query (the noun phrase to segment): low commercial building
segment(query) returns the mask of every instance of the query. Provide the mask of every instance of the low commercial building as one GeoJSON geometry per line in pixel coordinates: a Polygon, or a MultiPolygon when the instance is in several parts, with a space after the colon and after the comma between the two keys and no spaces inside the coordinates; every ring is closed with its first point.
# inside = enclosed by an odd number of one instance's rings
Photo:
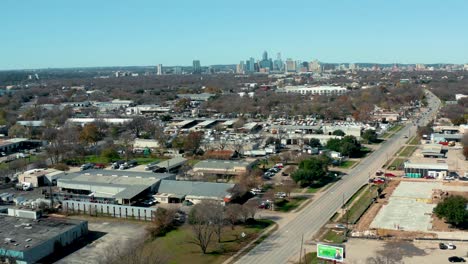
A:
{"type": "Polygon", "coordinates": [[[228,160],[230,161],[224,160],[203,160],[194,165],[192,172],[196,174],[201,174],[204,176],[210,175],[219,176],[229,175],[234,176],[239,175],[246,172],[251,169],[253,165],[258,161],[256,160],[242,160],[238,161],[228,160]]]}
{"type": "Polygon", "coordinates": [[[160,146],[159,142],[157,140],[151,139],[140,139],[138,138],[134,140],[133,147],[134,150],[154,149],[158,149],[160,146]]]}
{"type": "Polygon", "coordinates": [[[462,128],[461,126],[434,126],[433,129],[435,133],[446,134],[454,134],[463,133],[462,128]]]}
{"type": "Polygon", "coordinates": [[[343,131],[345,134],[346,135],[351,135],[357,138],[358,139],[360,139],[362,134],[362,127],[358,125],[332,125],[328,126],[322,126],[323,134],[328,135],[332,135],[334,131],[339,130],[343,131]]]}
{"type": "Polygon", "coordinates": [[[0,152],[3,152],[7,154],[13,153],[24,150],[35,148],[41,146],[42,146],[43,142],[38,140],[30,140],[26,138],[12,138],[8,139],[0,139],[0,152]]]}
{"type": "Polygon", "coordinates": [[[421,154],[425,157],[430,158],[445,158],[445,154],[449,151],[440,144],[426,144],[422,146],[421,154]]]}
{"type": "Polygon", "coordinates": [[[40,260],[69,246],[88,233],[88,223],[85,221],[51,218],[51,217],[38,220],[8,216],[4,213],[0,213],[0,241],[3,241],[0,245],[0,256],[15,259],[16,263],[21,264],[44,263],[40,260]]]}
{"type": "Polygon", "coordinates": [[[170,112],[171,108],[169,107],[165,107],[158,105],[136,105],[138,106],[130,107],[126,108],[125,114],[130,116],[137,115],[153,115],[162,113],[166,113],[170,112]]]}
{"type": "Polygon", "coordinates": [[[187,159],[186,159],[182,157],[176,157],[174,158],[159,162],[155,167],[155,171],[156,170],[159,172],[160,169],[163,172],[171,172],[176,171],[187,162],[187,159]]]}
{"type": "Polygon", "coordinates": [[[101,121],[107,124],[116,125],[123,125],[123,124],[131,122],[133,120],[130,118],[103,118],[99,119],[93,118],[69,118],[68,120],[67,118],[67,123],[79,125],[83,126],[87,124],[94,123],[97,121],[101,121]]]}
{"type": "Polygon", "coordinates": [[[412,178],[420,178],[427,177],[442,178],[447,176],[448,172],[448,164],[444,163],[416,163],[406,162],[405,161],[404,166],[405,177],[412,178]]]}
{"type": "Polygon", "coordinates": [[[162,179],[175,179],[175,175],[167,173],[153,173],[107,170],[90,170],[82,172],[71,173],[62,177],[57,181],[57,185],[62,192],[54,195],[60,200],[73,200],[88,201],[106,203],[131,204],[150,195],[156,193],[159,184],[162,179]]]}
{"type": "Polygon", "coordinates": [[[231,196],[229,192],[236,184],[206,182],[186,181],[162,180],[158,190],[158,193],[154,196],[157,201],[161,203],[179,203],[185,200],[187,200],[195,204],[205,201],[215,201],[224,204],[230,201],[231,196]]]}
{"type": "Polygon", "coordinates": [[[108,112],[121,110],[125,110],[126,108],[131,106],[134,102],[131,100],[123,100],[115,99],[109,102],[95,102],[94,105],[95,106],[99,109],[100,112],[108,112]]]}
{"type": "Polygon", "coordinates": [[[282,90],[278,89],[277,91],[281,92],[292,93],[299,93],[303,95],[340,95],[344,94],[348,92],[347,88],[343,87],[335,86],[285,86],[282,90]]]}
{"type": "Polygon", "coordinates": [[[53,169],[35,169],[27,171],[26,171],[18,176],[18,181],[22,183],[31,183],[34,188],[40,187],[43,186],[47,186],[56,185],[57,181],[60,177],[65,175],[65,172],[53,169]]]}
{"type": "Polygon", "coordinates": [[[448,141],[461,142],[462,137],[463,139],[463,134],[444,134],[434,133],[432,134],[431,135],[431,141],[436,142],[444,142],[448,141]]]}
{"type": "Polygon", "coordinates": [[[211,98],[215,96],[215,94],[207,93],[202,93],[198,94],[178,94],[177,97],[179,98],[183,98],[188,99],[192,101],[207,101],[211,98]]]}

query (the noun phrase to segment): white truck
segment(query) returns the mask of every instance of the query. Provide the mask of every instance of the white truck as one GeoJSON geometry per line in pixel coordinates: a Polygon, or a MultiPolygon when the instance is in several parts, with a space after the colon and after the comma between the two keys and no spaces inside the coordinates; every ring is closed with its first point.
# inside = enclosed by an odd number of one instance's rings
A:
{"type": "Polygon", "coordinates": [[[16,189],[26,191],[32,190],[33,188],[32,183],[28,182],[21,182],[17,184],[16,185],[16,189]]]}

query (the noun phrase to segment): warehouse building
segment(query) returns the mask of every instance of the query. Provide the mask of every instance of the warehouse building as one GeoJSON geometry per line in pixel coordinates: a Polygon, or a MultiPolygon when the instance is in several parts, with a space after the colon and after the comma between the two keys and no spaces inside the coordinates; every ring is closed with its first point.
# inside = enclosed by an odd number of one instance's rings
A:
{"type": "Polygon", "coordinates": [[[60,177],[65,175],[65,172],[53,169],[32,169],[34,170],[29,170],[19,175],[18,176],[18,181],[22,183],[31,183],[31,186],[35,188],[43,186],[49,186],[56,185],[57,181],[60,177]]]}
{"type": "Polygon", "coordinates": [[[8,216],[3,211],[0,215],[0,241],[3,241],[0,245],[0,256],[11,258],[15,259],[17,264],[44,263],[40,260],[67,247],[88,233],[88,223],[85,221],[80,221],[64,219],[50,218],[41,218],[38,220],[8,216]]]}
{"type": "Polygon", "coordinates": [[[157,201],[161,203],[179,203],[185,200],[187,200],[195,204],[205,201],[215,201],[224,204],[230,201],[231,196],[229,192],[236,184],[206,182],[186,181],[162,180],[157,194],[154,196],[157,201]]]}
{"type": "Polygon", "coordinates": [[[421,153],[425,158],[444,158],[447,156],[445,156],[448,150],[445,148],[440,144],[424,144],[421,153]]]}
{"type": "Polygon", "coordinates": [[[196,174],[201,174],[204,176],[210,175],[219,176],[223,176],[227,175],[234,176],[239,175],[246,172],[251,169],[254,164],[255,164],[257,160],[241,160],[237,161],[229,160],[203,160],[194,165],[192,172],[196,174]]]}
{"type": "Polygon", "coordinates": [[[102,203],[114,203],[131,205],[139,200],[155,193],[161,180],[166,179],[175,179],[175,174],[163,173],[154,173],[106,170],[91,170],[87,171],[68,174],[57,180],[57,185],[62,192],[54,195],[60,200],[71,200],[88,201],[102,203]]]}
{"type": "Polygon", "coordinates": [[[448,172],[448,164],[446,163],[416,163],[406,162],[405,161],[404,166],[405,177],[410,178],[421,178],[425,177],[442,178],[447,176],[448,172]]]}

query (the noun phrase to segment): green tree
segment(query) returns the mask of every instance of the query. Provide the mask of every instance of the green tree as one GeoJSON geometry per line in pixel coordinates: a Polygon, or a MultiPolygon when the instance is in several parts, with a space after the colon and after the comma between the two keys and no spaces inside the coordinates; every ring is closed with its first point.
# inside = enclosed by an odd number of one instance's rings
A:
{"type": "Polygon", "coordinates": [[[468,203],[468,199],[462,196],[450,196],[445,199],[434,208],[434,213],[440,218],[444,218],[448,222],[457,226],[463,227],[468,225],[468,211],[466,210],[466,206],[468,203]]]}
{"type": "Polygon", "coordinates": [[[333,131],[333,133],[331,134],[338,136],[345,136],[345,133],[341,130],[340,129],[333,131]]]}
{"type": "Polygon", "coordinates": [[[374,143],[377,142],[378,138],[376,133],[375,130],[369,129],[367,131],[366,129],[362,135],[362,139],[368,144],[374,143]]]}
{"type": "Polygon", "coordinates": [[[319,180],[327,175],[328,171],[328,161],[322,157],[315,157],[301,161],[299,165],[299,169],[291,175],[292,179],[297,183],[298,183],[302,186],[306,186],[310,185],[319,180]]]}
{"type": "Polygon", "coordinates": [[[316,148],[320,148],[322,146],[319,139],[315,138],[311,138],[309,141],[309,146],[314,148],[318,147],[316,148]]]}
{"type": "Polygon", "coordinates": [[[333,139],[329,139],[326,145],[326,148],[331,150],[340,152],[341,150],[341,140],[336,138],[331,138],[333,139]]]}
{"type": "Polygon", "coordinates": [[[96,125],[91,123],[84,126],[83,130],[80,133],[79,137],[82,142],[86,142],[88,144],[94,144],[98,142],[98,141],[102,139],[102,135],[99,131],[96,125]]]}
{"type": "Polygon", "coordinates": [[[358,140],[353,136],[349,135],[347,136],[346,136],[341,140],[340,151],[342,155],[352,157],[359,155],[361,147],[361,145],[358,140]]]}
{"type": "Polygon", "coordinates": [[[110,147],[105,149],[101,151],[101,157],[107,160],[107,162],[110,162],[118,160],[120,157],[118,153],[114,148],[110,147]]]}

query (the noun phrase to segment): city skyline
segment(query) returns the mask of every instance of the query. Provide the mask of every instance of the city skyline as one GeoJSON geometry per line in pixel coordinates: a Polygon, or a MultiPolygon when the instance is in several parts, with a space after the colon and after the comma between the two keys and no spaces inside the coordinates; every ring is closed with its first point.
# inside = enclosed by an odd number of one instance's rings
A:
{"type": "Polygon", "coordinates": [[[468,55],[465,48],[468,44],[468,37],[462,33],[468,24],[463,18],[468,3],[456,0],[442,3],[435,1],[396,1],[381,3],[365,0],[348,3],[311,3],[307,1],[300,1],[293,4],[261,1],[253,3],[242,1],[235,6],[206,0],[202,3],[157,3],[142,1],[138,4],[123,2],[100,2],[82,1],[78,3],[64,3],[57,1],[44,1],[40,3],[25,3],[10,1],[0,3],[1,9],[8,10],[0,19],[0,23],[7,26],[5,33],[0,37],[2,42],[0,70],[54,68],[163,65],[191,65],[193,60],[199,60],[204,65],[236,64],[252,56],[259,59],[263,51],[267,50],[272,58],[280,51],[284,59],[317,60],[330,63],[435,64],[440,63],[463,64],[468,62],[468,55]],[[442,20],[435,19],[438,15],[451,13],[442,20]]]}

